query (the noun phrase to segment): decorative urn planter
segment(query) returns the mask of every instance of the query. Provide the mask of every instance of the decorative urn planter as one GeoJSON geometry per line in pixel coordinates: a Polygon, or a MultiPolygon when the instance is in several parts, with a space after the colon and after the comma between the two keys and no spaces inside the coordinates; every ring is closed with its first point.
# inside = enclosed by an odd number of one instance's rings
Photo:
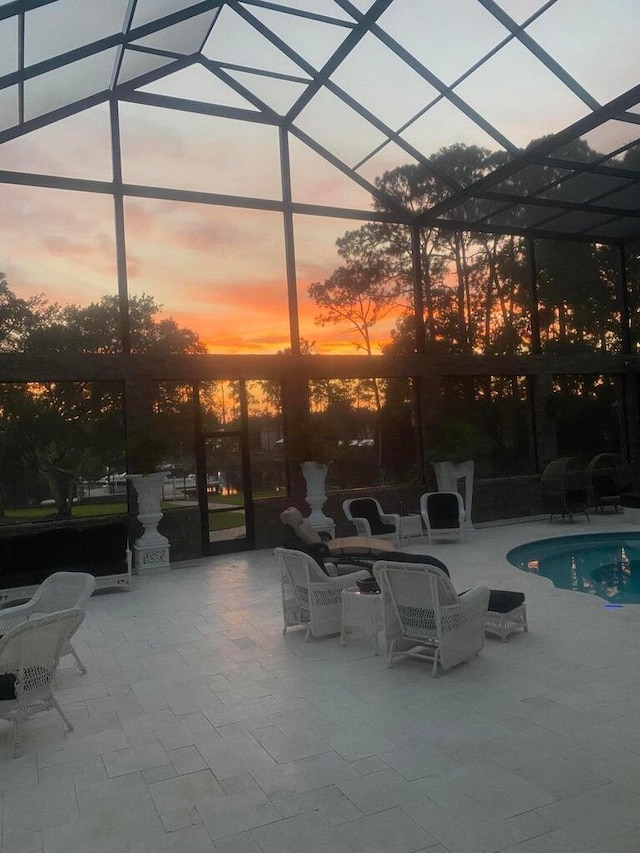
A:
{"type": "Polygon", "coordinates": [[[323,513],[322,508],[328,499],[325,490],[325,484],[328,468],[327,464],[311,461],[301,462],[301,468],[306,484],[307,491],[305,499],[311,509],[311,514],[307,519],[317,531],[327,531],[333,536],[335,532],[335,522],[323,513]]]}
{"type": "Polygon", "coordinates": [[[147,474],[131,474],[126,476],[137,493],[138,511],[138,518],[144,529],[143,534],[133,543],[134,557],[134,564],[137,574],[144,574],[169,569],[170,565],[169,553],[170,545],[168,539],[158,531],[157,526],[163,516],[161,509],[161,502],[163,495],[164,474],[159,472],[147,474]]]}

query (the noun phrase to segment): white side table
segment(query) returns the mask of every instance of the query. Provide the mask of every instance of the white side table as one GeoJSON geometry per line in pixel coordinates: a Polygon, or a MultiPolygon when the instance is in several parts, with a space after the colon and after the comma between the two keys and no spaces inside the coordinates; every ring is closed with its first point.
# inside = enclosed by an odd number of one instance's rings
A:
{"type": "Polygon", "coordinates": [[[357,586],[342,590],[342,613],[341,644],[345,646],[347,631],[352,630],[358,630],[370,636],[374,647],[374,653],[378,655],[378,633],[384,629],[382,595],[373,593],[361,593],[357,586]]]}
{"type": "Polygon", "coordinates": [[[400,545],[403,545],[407,540],[417,538],[423,539],[423,533],[422,518],[420,514],[413,514],[400,517],[400,529],[399,533],[400,545]]]}

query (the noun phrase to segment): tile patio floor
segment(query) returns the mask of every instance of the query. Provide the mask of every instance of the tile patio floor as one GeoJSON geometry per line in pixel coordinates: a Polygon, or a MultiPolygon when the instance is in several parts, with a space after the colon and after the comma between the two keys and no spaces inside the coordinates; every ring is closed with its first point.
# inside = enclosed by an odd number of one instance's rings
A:
{"type": "Polygon", "coordinates": [[[526,591],[531,633],[513,636],[506,644],[489,637],[481,656],[433,680],[426,664],[406,659],[389,670],[365,638],[352,637],[344,648],[336,637],[304,643],[304,630],[293,629],[283,638],[278,574],[274,557],[266,551],[204,559],[152,577],[136,578],[133,591],[94,596],[75,644],[89,671],[82,677],[66,657],[59,672],[57,696],[76,726],[67,736],[54,711],[25,723],[23,758],[13,759],[9,724],[0,721],[0,788],[2,799],[2,853],[321,853],[494,853],[629,853],[640,849],[640,605],[606,610],[601,599],[554,588],[546,581],[508,566],[504,554],[516,544],[547,536],[628,528],[621,514],[567,523],[540,521],[477,529],[466,542],[408,546],[443,558],[459,590],[478,582],[526,591]]]}

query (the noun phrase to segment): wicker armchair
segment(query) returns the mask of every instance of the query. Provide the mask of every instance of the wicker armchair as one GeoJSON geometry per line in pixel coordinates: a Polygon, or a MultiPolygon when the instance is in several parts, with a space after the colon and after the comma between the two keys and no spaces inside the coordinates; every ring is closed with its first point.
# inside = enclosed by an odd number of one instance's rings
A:
{"type": "Polygon", "coordinates": [[[274,553],[278,557],[281,569],[282,597],[284,628],[283,635],[290,626],[307,625],[306,641],[312,636],[319,637],[340,633],[341,629],[342,590],[356,585],[356,581],[372,577],[367,570],[361,570],[339,577],[330,577],[324,574],[313,558],[304,552],[282,548],[276,548],[274,553]]]}
{"type": "Polygon", "coordinates": [[[464,533],[465,511],[462,496],[456,492],[430,492],[422,495],[420,499],[420,512],[427,531],[428,543],[432,542],[432,538],[453,537],[462,542],[464,533]]]}
{"type": "Polygon", "coordinates": [[[599,453],[587,464],[586,473],[589,489],[589,503],[597,510],[603,512],[606,507],[611,507],[617,512],[624,495],[633,491],[634,485],[632,467],[621,455],[612,453],[599,453]]]}
{"type": "Polygon", "coordinates": [[[63,649],[84,619],[83,611],[76,608],[34,618],[19,625],[11,630],[0,639],[0,717],[14,723],[14,754],[17,758],[21,753],[22,740],[21,723],[37,713],[53,708],[57,710],[68,730],[72,730],[73,726],[64,713],[52,692],[52,681],[63,649]]]}
{"type": "Polygon", "coordinates": [[[385,627],[389,667],[398,654],[433,661],[432,676],[438,675],[438,666],[446,670],[478,654],[484,646],[485,626],[490,594],[488,586],[478,586],[458,596],[447,574],[435,566],[379,561],[374,566],[374,575],[381,589],[384,603],[385,627]]]}
{"type": "MultiPolygon", "coordinates": [[[[0,610],[0,635],[5,634],[15,627],[31,619],[35,616],[73,608],[83,610],[97,583],[93,575],[81,572],[63,572],[54,573],[45,579],[28,602],[0,610]]],[[[86,673],[86,668],[69,640],[63,646],[61,657],[72,654],[81,673],[86,673]]]]}
{"type": "Polygon", "coordinates": [[[563,457],[553,461],[546,466],[541,477],[541,495],[543,504],[550,515],[550,522],[554,515],[561,515],[563,521],[567,515],[572,522],[574,514],[583,514],[589,519],[587,509],[589,505],[587,476],[583,467],[577,458],[571,457],[563,457]]]}
{"type": "Polygon", "coordinates": [[[372,536],[390,540],[397,546],[399,545],[400,529],[401,523],[399,514],[384,513],[380,504],[377,499],[369,497],[344,500],[343,509],[346,518],[354,524],[358,535],[370,537],[372,536]]]}

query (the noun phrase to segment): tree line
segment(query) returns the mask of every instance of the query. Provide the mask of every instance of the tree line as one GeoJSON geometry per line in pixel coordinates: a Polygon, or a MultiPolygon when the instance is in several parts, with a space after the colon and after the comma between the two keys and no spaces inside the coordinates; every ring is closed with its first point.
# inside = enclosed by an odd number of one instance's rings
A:
{"type": "MultiPolygon", "coordinates": [[[[531,294],[524,238],[423,226],[419,235],[425,353],[520,354],[531,350],[531,294]]],[[[118,383],[0,383],[0,458],[4,483],[46,482],[59,514],[68,516],[78,475],[89,476],[124,464],[123,394],[118,383]]],[[[368,222],[336,239],[340,264],[326,279],[309,284],[308,293],[317,307],[316,323],[351,330],[353,346],[371,356],[376,350],[374,328],[393,314],[397,319],[389,341],[382,346],[383,352],[400,354],[415,350],[415,318],[412,236],[407,225],[368,222]]],[[[538,315],[543,353],[570,348],[604,352],[620,349],[618,252],[605,245],[536,239],[538,315]]],[[[50,353],[121,353],[122,331],[118,296],[109,294],[87,305],[49,303],[44,293],[23,299],[12,290],[5,275],[0,272],[0,352],[50,353]]],[[[380,448],[383,427],[390,434],[408,433],[412,405],[408,381],[388,384],[372,378],[346,381],[320,380],[310,383],[310,407],[343,438],[375,437],[380,448]]],[[[434,172],[420,164],[402,165],[376,178],[376,187],[417,215],[448,198],[451,189],[437,175],[446,174],[461,187],[470,185],[507,160],[507,155],[457,143],[433,154],[434,172]]],[[[128,323],[131,352],[165,356],[207,353],[198,333],[160,315],[163,307],[149,294],[128,299],[128,323]]],[[[504,193],[539,193],[540,198],[574,200],[596,193],[595,176],[587,172],[565,181],[563,168],[532,165],[496,188],[504,193]]],[[[519,420],[523,392],[510,380],[502,380],[459,382],[451,394],[451,411],[461,413],[471,398],[494,410],[499,397],[519,420]]],[[[190,393],[180,386],[158,388],[158,410],[177,446],[184,446],[192,415],[190,393]]],[[[264,381],[250,395],[251,408],[268,422],[280,410],[279,384],[264,381]]],[[[579,139],[556,153],[556,164],[564,158],[588,164],[602,162],[604,156],[579,139]]],[[[484,216],[499,220],[502,205],[495,201],[466,201],[453,213],[457,219],[484,216]]],[[[204,407],[213,425],[238,418],[238,389],[230,382],[226,413],[220,413],[209,399],[204,407]]],[[[639,147],[627,151],[617,165],[630,169],[640,169],[639,147]]],[[[629,282],[638,285],[637,252],[629,254],[629,282]]],[[[586,390],[583,376],[574,389],[565,382],[559,393],[595,391],[593,381],[586,390]]],[[[302,340],[302,352],[315,352],[314,342],[302,340]]],[[[515,213],[526,225],[524,208],[515,213]]],[[[386,209],[376,196],[374,209],[386,209]]],[[[502,438],[497,434],[492,442],[499,448],[502,438]]]]}
{"type": "MultiPolygon", "coordinates": [[[[0,516],[6,501],[12,504],[38,503],[43,493],[52,496],[57,516],[68,518],[79,477],[99,479],[108,470],[125,471],[125,433],[122,390],[119,382],[46,382],[0,383],[0,464],[2,468],[0,487],[0,516]]],[[[118,297],[107,295],[87,306],[50,304],[42,294],[23,299],[12,292],[5,274],[0,273],[0,351],[34,353],[117,353],[123,351],[118,297]]],[[[179,325],[171,318],[157,318],[162,308],[152,296],[145,294],[129,298],[129,318],[132,352],[169,356],[182,353],[206,353],[206,347],[195,332],[179,325]]],[[[168,432],[174,432],[174,446],[180,443],[170,423],[191,422],[190,401],[178,386],[170,389],[159,386],[157,406],[168,432]]]]}
{"type": "MultiPolygon", "coordinates": [[[[455,231],[426,226],[420,229],[419,242],[425,347],[427,352],[518,354],[530,352],[532,298],[524,237],[512,235],[494,235],[471,230],[455,231]]],[[[315,323],[351,328],[353,345],[369,354],[373,353],[372,329],[393,311],[399,314],[390,342],[381,347],[384,352],[414,350],[415,340],[412,236],[408,225],[370,222],[337,238],[336,245],[342,263],[326,279],[310,284],[308,293],[320,310],[315,323]]],[[[620,347],[619,320],[619,261],[617,251],[606,245],[570,241],[535,240],[538,298],[537,306],[542,350],[550,352],[576,346],[595,351],[614,351],[620,347]]],[[[435,173],[422,164],[401,165],[376,179],[376,187],[416,215],[447,199],[451,190],[436,174],[446,174],[462,188],[470,185],[507,161],[507,155],[457,143],[441,149],[431,157],[435,173]]],[[[598,176],[586,172],[565,181],[566,170],[556,167],[532,165],[503,182],[497,190],[515,195],[537,195],[538,199],[579,201],[597,193],[598,176]]],[[[524,206],[508,212],[505,202],[469,200],[452,212],[457,220],[485,218],[498,223],[527,224],[524,206]]],[[[588,164],[600,162],[605,158],[580,139],[557,152],[556,163],[564,158],[588,164]]],[[[639,148],[629,150],[617,165],[630,169],[640,169],[639,148]]],[[[385,205],[376,196],[373,208],[385,211],[385,205]]],[[[554,212],[550,207],[539,218],[554,212]]]]}

